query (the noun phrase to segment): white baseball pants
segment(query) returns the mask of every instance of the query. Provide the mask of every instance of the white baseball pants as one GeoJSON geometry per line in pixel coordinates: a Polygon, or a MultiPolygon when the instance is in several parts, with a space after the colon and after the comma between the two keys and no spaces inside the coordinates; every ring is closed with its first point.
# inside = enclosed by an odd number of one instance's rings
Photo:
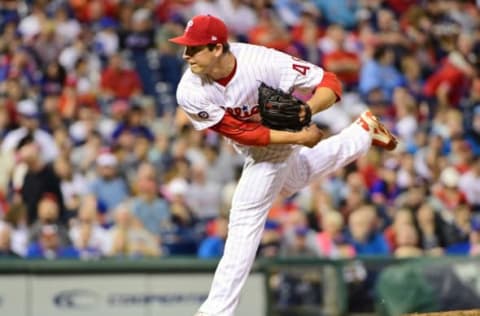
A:
{"type": "Polygon", "coordinates": [[[298,151],[294,152],[286,161],[277,163],[266,161],[257,162],[247,158],[242,175],[240,179],[233,198],[229,221],[229,229],[224,252],[217,268],[207,300],[203,303],[199,310],[209,316],[233,316],[239,300],[240,292],[247,278],[255,257],[262,235],[268,212],[278,194],[292,194],[301,189],[309,183],[311,179],[321,175],[327,175],[357,159],[369,150],[372,140],[371,135],[358,125],[353,123],[338,134],[322,141],[312,148],[303,147],[298,151]]]}

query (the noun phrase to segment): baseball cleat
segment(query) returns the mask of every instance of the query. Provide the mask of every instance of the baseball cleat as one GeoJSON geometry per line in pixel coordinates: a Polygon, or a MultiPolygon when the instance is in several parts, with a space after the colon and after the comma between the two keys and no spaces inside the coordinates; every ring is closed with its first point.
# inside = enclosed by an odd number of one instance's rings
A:
{"type": "Polygon", "coordinates": [[[363,112],[360,116],[356,121],[361,127],[372,134],[372,145],[391,151],[395,149],[398,143],[398,141],[394,135],[372,114],[370,110],[366,110],[368,111],[363,112]]]}

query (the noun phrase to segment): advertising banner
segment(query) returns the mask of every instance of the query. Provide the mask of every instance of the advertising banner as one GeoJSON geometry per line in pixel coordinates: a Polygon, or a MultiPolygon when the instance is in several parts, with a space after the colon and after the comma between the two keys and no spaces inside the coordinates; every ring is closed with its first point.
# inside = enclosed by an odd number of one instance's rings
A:
{"type": "MultiPolygon", "coordinates": [[[[56,275],[0,276],[0,315],[31,316],[77,316],[81,315],[98,316],[110,315],[121,316],[159,316],[163,315],[174,316],[192,316],[207,296],[213,275],[202,273],[186,274],[154,274],[56,275]]],[[[252,274],[244,287],[238,310],[238,315],[259,316],[264,316],[266,311],[265,282],[262,274],[252,274]]]]}
{"type": "Polygon", "coordinates": [[[32,312],[31,316],[43,316],[47,315],[52,316],[89,315],[96,316],[105,315],[128,316],[132,315],[147,316],[145,305],[139,302],[148,294],[146,291],[146,280],[145,275],[125,275],[73,275],[50,276],[49,275],[31,276],[32,283],[31,294],[32,312]]]}
{"type": "Polygon", "coordinates": [[[24,276],[18,275],[20,276],[0,276],[0,315],[27,315],[27,292],[28,294],[27,285],[27,278],[24,276]]]}
{"type": "MultiPolygon", "coordinates": [[[[213,276],[204,274],[180,274],[176,275],[159,275],[155,276],[150,279],[151,293],[155,293],[157,301],[155,304],[150,304],[152,312],[150,315],[194,315],[196,311],[207,296],[213,276]]],[[[236,312],[237,315],[260,316],[264,316],[266,311],[265,283],[263,275],[259,274],[251,274],[243,289],[238,308],[236,312]]]]}

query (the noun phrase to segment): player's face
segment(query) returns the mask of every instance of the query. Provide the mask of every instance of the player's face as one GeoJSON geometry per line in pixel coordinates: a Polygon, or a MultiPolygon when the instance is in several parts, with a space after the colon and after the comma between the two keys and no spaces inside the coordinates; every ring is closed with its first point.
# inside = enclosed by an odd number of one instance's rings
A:
{"type": "Polygon", "coordinates": [[[217,49],[210,50],[205,44],[200,46],[186,46],[183,55],[183,59],[189,64],[191,71],[195,74],[199,75],[203,75],[208,74],[209,70],[211,70],[215,62],[217,54],[217,49]]]}

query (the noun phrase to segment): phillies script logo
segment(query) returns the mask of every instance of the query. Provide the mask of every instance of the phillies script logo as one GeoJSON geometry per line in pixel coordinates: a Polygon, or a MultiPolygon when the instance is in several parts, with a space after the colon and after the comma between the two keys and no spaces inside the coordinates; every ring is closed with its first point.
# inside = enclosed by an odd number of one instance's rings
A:
{"type": "Polygon", "coordinates": [[[258,113],[259,113],[259,109],[258,105],[253,106],[250,110],[247,105],[245,105],[241,107],[225,108],[227,112],[235,117],[243,119],[248,118],[258,113]]]}

